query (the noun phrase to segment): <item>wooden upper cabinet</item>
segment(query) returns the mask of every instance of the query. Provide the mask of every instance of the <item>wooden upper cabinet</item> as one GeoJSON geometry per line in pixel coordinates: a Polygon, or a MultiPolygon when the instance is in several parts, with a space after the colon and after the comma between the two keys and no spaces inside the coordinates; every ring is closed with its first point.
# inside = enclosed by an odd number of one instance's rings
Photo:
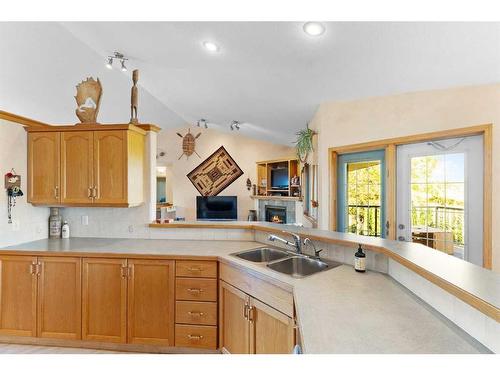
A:
{"type": "Polygon", "coordinates": [[[32,203],[53,204],[59,203],[60,199],[60,140],[61,132],[34,132],[28,134],[28,202],[32,203]]]}
{"type": "Polygon", "coordinates": [[[223,352],[234,354],[251,354],[250,337],[250,323],[247,317],[249,305],[249,296],[243,292],[220,280],[219,305],[219,344],[223,352]]]}
{"type": "Polygon", "coordinates": [[[93,132],[85,131],[72,131],[61,133],[61,203],[72,204],[89,204],[93,202],[92,196],[93,180],[93,132]]]}
{"type": "Polygon", "coordinates": [[[109,342],[125,343],[127,334],[127,259],[83,258],[82,315],[82,339],[109,342]]]}
{"type": "Polygon", "coordinates": [[[144,168],[145,132],[140,128],[128,125],[81,125],[70,127],[53,127],[49,130],[34,132],[28,130],[28,158],[29,202],[38,205],[85,206],[127,207],[141,205],[144,200],[144,168]]]}
{"type": "Polygon", "coordinates": [[[4,335],[23,336],[36,336],[36,291],[37,279],[35,270],[37,258],[29,256],[0,256],[0,334],[4,335]]]}
{"type": "Polygon", "coordinates": [[[295,343],[295,333],[294,320],[286,315],[257,300],[252,298],[250,302],[251,306],[249,313],[249,317],[251,324],[251,351],[255,354],[291,354],[295,343]]]}
{"type": "Polygon", "coordinates": [[[174,345],[174,308],[175,298],[174,293],[175,269],[175,262],[164,260],[146,260],[128,259],[128,343],[145,344],[174,345]]]}
{"type": "Polygon", "coordinates": [[[94,196],[95,202],[102,203],[119,204],[127,203],[127,174],[128,170],[127,165],[127,131],[101,131],[99,132],[94,132],[94,196]]]}
{"type": "Polygon", "coordinates": [[[72,339],[81,339],[81,259],[70,257],[39,257],[37,265],[38,285],[38,295],[37,302],[38,322],[37,329],[38,337],[49,338],[72,339]]]}

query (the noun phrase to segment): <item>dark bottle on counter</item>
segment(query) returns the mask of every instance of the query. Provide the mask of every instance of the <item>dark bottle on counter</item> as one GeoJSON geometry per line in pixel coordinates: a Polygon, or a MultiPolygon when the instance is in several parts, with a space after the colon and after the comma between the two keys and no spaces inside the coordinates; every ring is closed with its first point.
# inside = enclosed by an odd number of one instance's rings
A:
{"type": "Polygon", "coordinates": [[[360,272],[365,272],[366,270],[366,256],[362,249],[361,245],[359,245],[359,247],[356,253],[355,252],[354,267],[355,271],[360,272]]]}

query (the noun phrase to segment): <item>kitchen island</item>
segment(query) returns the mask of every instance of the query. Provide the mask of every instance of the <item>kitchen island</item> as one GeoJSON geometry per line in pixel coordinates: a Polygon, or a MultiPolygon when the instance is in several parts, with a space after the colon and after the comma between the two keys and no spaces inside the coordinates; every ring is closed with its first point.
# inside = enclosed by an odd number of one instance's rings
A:
{"type": "MultiPolygon", "coordinates": [[[[489,350],[390,277],[381,273],[369,271],[363,274],[357,273],[348,264],[304,278],[298,279],[268,269],[265,265],[249,262],[236,257],[232,253],[263,246],[261,242],[247,241],[154,240],[140,239],[73,238],[68,240],[41,240],[0,249],[0,257],[11,256],[56,257],[71,257],[119,259],[176,260],[187,261],[191,260],[218,261],[273,285],[284,291],[292,293],[301,344],[305,353],[487,353],[489,350]]],[[[12,342],[7,335],[1,335],[1,341],[12,342]]]]}

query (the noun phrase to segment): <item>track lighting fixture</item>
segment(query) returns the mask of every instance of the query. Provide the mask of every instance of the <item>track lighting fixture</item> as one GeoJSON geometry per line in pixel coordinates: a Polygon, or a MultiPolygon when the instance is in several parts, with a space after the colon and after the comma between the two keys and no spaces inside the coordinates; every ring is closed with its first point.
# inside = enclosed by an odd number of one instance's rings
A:
{"type": "Polygon", "coordinates": [[[197,127],[204,127],[202,128],[208,129],[208,124],[207,120],[202,118],[203,119],[198,120],[197,123],[197,127]]]}
{"type": "Polygon", "coordinates": [[[231,131],[238,130],[240,130],[240,122],[235,120],[233,120],[230,126],[231,131]]]}
{"type": "Polygon", "coordinates": [[[113,67],[113,62],[115,59],[120,61],[121,65],[121,70],[124,72],[128,71],[127,70],[125,63],[128,59],[122,53],[118,52],[114,52],[114,55],[112,56],[108,56],[108,60],[107,61],[106,66],[108,69],[112,69],[113,67]]]}

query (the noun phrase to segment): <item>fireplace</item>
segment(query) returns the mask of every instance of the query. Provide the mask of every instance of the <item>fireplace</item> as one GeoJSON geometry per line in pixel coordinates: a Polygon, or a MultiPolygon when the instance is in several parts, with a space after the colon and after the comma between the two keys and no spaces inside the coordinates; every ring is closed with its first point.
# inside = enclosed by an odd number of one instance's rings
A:
{"type": "Polygon", "coordinates": [[[265,208],[265,220],[268,222],[278,223],[283,224],[287,222],[286,208],[287,207],[266,205],[265,208]]]}

